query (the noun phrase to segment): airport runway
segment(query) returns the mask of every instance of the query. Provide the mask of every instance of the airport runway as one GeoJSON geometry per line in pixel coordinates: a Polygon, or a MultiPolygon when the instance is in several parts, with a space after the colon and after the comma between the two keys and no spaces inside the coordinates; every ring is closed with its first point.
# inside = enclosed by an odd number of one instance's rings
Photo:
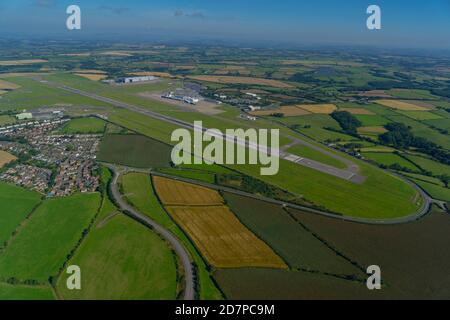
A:
{"type": "MultiPolygon", "coordinates": [[[[194,130],[194,125],[190,123],[171,117],[167,116],[130,104],[77,89],[71,87],[50,82],[46,82],[46,84],[72,93],[110,104],[116,107],[127,109],[131,111],[143,114],[147,116],[179,126],[190,130],[194,130]]],[[[300,157],[289,153],[280,151],[280,158],[305,167],[352,182],[352,183],[361,184],[367,178],[357,173],[357,170],[341,169],[309,159],[300,157]]],[[[260,146],[251,144],[237,140],[236,143],[243,144],[250,148],[260,148],[260,146]]],[[[229,137],[224,134],[223,139],[228,140],[234,139],[234,137],[229,137]]],[[[207,132],[208,128],[202,128],[203,132],[207,132]]],[[[297,138],[294,138],[301,143],[306,143],[297,138]]]]}

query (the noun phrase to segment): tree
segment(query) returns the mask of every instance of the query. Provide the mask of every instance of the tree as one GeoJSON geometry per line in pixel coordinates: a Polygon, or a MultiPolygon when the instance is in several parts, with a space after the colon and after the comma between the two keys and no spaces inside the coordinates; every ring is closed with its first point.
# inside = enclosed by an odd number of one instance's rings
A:
{"type": "Polygon", "coordinates": [[[450,180],[450,176],[446,174],[439,176],[439,178],[444,184],[447,189],[449,186],[450,180]]]}

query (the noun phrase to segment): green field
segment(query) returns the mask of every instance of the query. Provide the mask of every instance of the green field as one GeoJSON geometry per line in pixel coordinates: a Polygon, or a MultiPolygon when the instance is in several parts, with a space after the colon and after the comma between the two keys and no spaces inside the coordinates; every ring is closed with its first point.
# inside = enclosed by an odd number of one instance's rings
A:
{"type": "Polygon", "coordinates": [[[11,285],[4,283],[0,283],[0,300],[53,300],[55,299],[54,295],[50,286],[31,286],[11,285]]]}
{"type": "Polygon", "coordinates": [[[149,175],[138,173],[131,173],[122,177],[122,185],[123,191],[126,196],[128,201],[140,212],[147,215],[170,231],[180,239],[189,251],[192,256],[197,267],[200,289],[199,295],[201,299],[209,300],[212,299],[221,299],[222,295],[215,285],[211,278],[207,267],[204,261],[190,241],[179,227],[173,221],[163,208],[153,190],[149,175]]]}
{"type": "Polygon", "coordinates": [[[288,213],[280,206],[253,199],[227,193],[223,194],[227,204],[241,221],[260,238],[270,245],[289,265],[292,269],[303,269],[313,271],[318,271],[326,273],[343,275],[362,276],[361,271],[350,263],[350,262],[339,256],[304,228],[296,221],[290,217],[288,213]]]}
{"type": "Polygon", "coordinates": [[[406,157],[416,164],[418,166],[427,171],[431,172],[435,175],[443,175],[445,174],[450,175],[450,166],[443,164],[442,164],[438,162],[424,157],[413,155],[406,155],[406,157]]]}
{"type": "Polygon", "coordinates": [[[346,164],[345,164],[338,160],[321,152],[306,146],[302,145],[296,145],[287,150],[290,153],[313,160],[338,168],[347,168],[346,164]]]}
{"type": "Polygon", "coordinates": [[[0,126],[6,125],[13,124],[17,121],[16,120],[14,117],[7,115],[0,115],[0,126]]]}
{"type": "Polygon", "coordinates": [[[70,261],[70,265],[79,265],[82,271],[82,277],[81,290],[68,290],[66,284],[68,274],[62,273],[58,281],[58,291],[64,300],[158,300],[162,299],[173,300],[177,297],[177,269],[174,256],[167,243],[152,231],[127,217],[123,215],[118,215],[113,217],[107,217],[93,228],[74,256],[70,261]]]}
{"type": "Polygon", "coordinates": [[[390,166],[397,164],[405,168],[416,171],[421,171],[414,164],[400,156],[396,154],[392,153],[370,152],[363,152],[362,155],[366,158],[370,160],[372,160],[381,165],[390,166]]]}
{"type": "Polygon", "coordinates": [[[106,123],[102,120],[97,118],[78,118],[70,121],[63,126],[60,131],[64,134],[100,134],[104,132],[106,123]]]}
{"type": "Polygon", "coordinates": [[[47,200],[39,207],[28,222],[22,227],[6,249],[0,256],[0,278],[5,279],[13,277],[23,281],[31,279],[42,283],[47,282],[50,276],[56,276],[66,259],[68,254],[73,250],[82,236],[83,230],[88,227],[99,207],[100,195],[96,194],[75,195],[70,197],[47,200]]]}
{"type": "Polygon", "coordinates": [[[183,169],[175,168],[162,168],[158,170],[158,171],[162,173],[174,176],[181,177],[189,179],[196,180],[212,184],[216,183],[215,182],[215,174],[213,173],[201,171],[183,169]]]}
{"type": "Polygon", "coordinates": [[[366,127],[383,126],[391,122],[390,120],[383,117],[384,116],[376,115],[355,115],[356,118],[362,123],[362,127],[366,127]]]}
{"type": "Polygon", "coordinates": [[[171,149],[169,146],[155,140],[139,135],[106,135],[102,141],[98,155],[98,160],[101,161],[139,168],[146,168],[165,167],[169,166],[171,149]]]}
{"type": "Polygon", "coordinates": [[[0,183],[0,205],[1,209],[0,216],[0,248],[2,248],[16,229],[21,223],[39,203],[41,197],[38,193],[26,190],[10,184],[0,183]]]}
{"type": "Polygon", "coordinates": [[[450,202],[450,189],[436,184],[426,182],[422,180],[414,179],[413,180],[413,181],[427,192],[432,198],[437,200],[448,201],[450,202]]]}
{"type": "Polygon", "coordinates": [[[442,117],[434,113],[425,111],[397,111],[397,113],[399,113],[415,120],[423,121],[424,120],[433,120],[442,119],[442,117]]]}
{"type": "Polygon", "coordinates": [[[398,294],[397,298],[420,299],[448,299],[450,295],[450,275],[448,268],[450,261],[450,252],[448,248],[448,231],[450,227],[450,216],[434,208],[432,212],[421,220],[405,224],[390,226],[381,226],[351,223],[324,217],[318,215],[302,213],[289,209],[297,219],[339,251],[365,267],[373,265],[375,261],[382,268],[383,280],[389,289],[394,289],[398,294]]]}
{"type": "Polygon", "coordinates": [[[331,276],[316,273],[287,271],[268,269],[221,269],[214,272],[214,277],[226,295],[227,299],[236,300],[292,300],[337,299],[341,300],[350,299],[378,299],[382,297],[381,291],[369,291],[363,283],[341,279],[331,276]]]}

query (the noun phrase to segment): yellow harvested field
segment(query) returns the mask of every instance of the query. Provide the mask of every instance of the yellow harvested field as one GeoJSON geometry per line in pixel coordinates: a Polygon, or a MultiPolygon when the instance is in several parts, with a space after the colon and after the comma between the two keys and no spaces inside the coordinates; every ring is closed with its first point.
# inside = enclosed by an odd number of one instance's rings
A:
{"type": "Polygon", "coordinates": [[[94,81],[99,81],[104,79],[108,77],[107,76],[103,74],[98,74],[80,73],[75,73],[75,75],[86,78],[87,79],[94,81]]]}
{"type": "Polygon", "coordinates": [[[131,52],[127,51],[107,51],[105,52],[99,53],[102,55],[112,56],[125,57],[130,57],[134,55],[131,52]]]}
{"type": "Polygon", "coordinates": [[[153,179],[156,191],[160,199],[165,205],[186,206],[192,205],[193,206],[206,206],[221,205],[225,202],[218,192],[207,188],[191,184],[162,177],[154,176],[153,179]]]}
{"type": "Polygon", "coordinates": [[[319,104],[315,105],[298,105],[296,106],[312,113],[317,114],[330,114],[337,110],[337,107],[333,104],[319,104]]]}
{"type": "Polygon", "coordinates": [[[309,114],[311,113],[303,109],[299,108],[295,106],[284,106],[277,109],[263,110],[251,112],[252,115],[259,116],[269,116],[276,113],[280,113],[285,114],[283,115],[287,117],[300,116],[309,114]]]}
{"type": "Polygon", "coordinates": [[[44,63],[48,62],[47,60],[37,59],[31,59],[29,60],[16,60],[0,61],[0,66],[16,66],[33,64],[40,63],[44,63]]]}
{"type": "Polygon", "coordinates": [[[1,151],[0,149],[0,168],[1,168],[5,165],[17,159],[16,157],[4,151],[1,151]]]}
{"type": "Polygon", "coordinates": [[[248,77],[226,76],[189,76],[188,78],[195,80],[226,84],[249,84],[265,86],[280,88],[291,88],[292,86],[288,84],[281,81],[268,79],[248,77]]]}
{"type": "Polygon", "coordinates": [[[169,207],[168,211],[174,219],[189,236],[210,265],[220,268],[254,267],[287,269],[286,265],[280,257],[276,255],[270,247],[257,237],[239,221],[233,213],[225,206],[216,206],[214,207],[169,207]]]}
{"type": "Polygon", "coordinates": [[[342,108],[338,110],[348,112],[354,115],[375,115],[374,113],[370,111],[363,108],[342,108]]]}
{"type": "Polygon", "coordinates": [[[0,90],[14,90],[20,88],[20,86],[13,83],[2,80],[0,80],[0,90]]]}
{"type": "Polygon", "coordinates": [[[383,127],[379,126],[369,126],[367,127],[362,127],[358,128],[358,133],[361,134],[382,134],[388,131],[383,127]]]}
{"type": "Polygon", "coordinates": [[[163,72],[137,72],[130,75],[135,76],[153,76],[167,78],[171,78],[174,76],[169,73],[163,72]]]}
{"type": "Polygon", "coordinates": [[[394,109],[398,110],[411,111],[428,111],[429,109],[425,107],[413,104],[414,103],[395,100],[376,100],[375,102],[378,104],[394,109]]]}

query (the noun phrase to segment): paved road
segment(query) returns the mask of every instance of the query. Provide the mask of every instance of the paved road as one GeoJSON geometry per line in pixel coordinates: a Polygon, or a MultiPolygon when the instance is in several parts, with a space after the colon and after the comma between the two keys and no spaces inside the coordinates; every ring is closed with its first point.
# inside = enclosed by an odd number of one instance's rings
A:
{"type": "MultiPolygon", "coordinates": [[[[215,190],[222,191],[247,197],[290,208],[304,211],[320,215],[339,220],[350,222],[374,225],[392,225],[403,224],[419,220],[420,219],[430,212],[433,201],[422,189],[408,180],[398,177],[413,186],[424,200],[422,207],[414,214],[409,216],[391,219],[369,219],[336,215],[331,213],[298,205],[293,204],[256,195],[235,189],[190,179],[181,177],[176,177],[162,173],[156,172],[152,172],[153,175],[190,183],[206,187],[215,190]]],[[[139,171],[137,168],[135,171],[139,171]]]]}
{"type": "MultiPolygon", "coordinates": [[[[194,126],[193,124],[154,112],[147,109],[105,97],[92,93],[84,91],[64,85],[61,85],[47,81],[45,84],[63,90],[113,105],[117,107],[127,109],[131,111],[143,114],[147,116],[173,124],[186,129],[193,130],[194,126]]],[[[353,170],[341,169],[309,159],[297,156],[283,151],[278,156],[283,159],[321,172],[330,175],[355,183],[360,184],[364,182],[366,178],[353,170]]],[[[260,145],[249,143],[244,140],[235,139],[235,137],[224,135],[220,136],[226,141],[232,141],[240,145],[244,145],[249,148],[256,149],[269,154],[265,149],[267,148],[260,145]]],[[[297,138],[295,138],[296,141],[309,146],[310,144],[297,138]]],[[[208,128],[202,128],[203,132],[208,131],[208,128]]],[[[332,157],[336,157],[334,153],[332,157]]]]}
{"type": "Polygon", "coordinates": [[[183,300],[195,300],[195,293],[194,272],[189,253],[184,247],[182,243],[169,231],[145,215],[137,211],[126,202],[123,199],[119,191],[117,183],[119,177],[119,173],[116,167],[112,165],[107,165],[114,173],[114,177],[110,187],[115,200],[122,210],[127,211],[131,217],[156,232],[169,242],[175,252],[183,265],[185,275],[185,280],[186,282],[183,300]]]}

